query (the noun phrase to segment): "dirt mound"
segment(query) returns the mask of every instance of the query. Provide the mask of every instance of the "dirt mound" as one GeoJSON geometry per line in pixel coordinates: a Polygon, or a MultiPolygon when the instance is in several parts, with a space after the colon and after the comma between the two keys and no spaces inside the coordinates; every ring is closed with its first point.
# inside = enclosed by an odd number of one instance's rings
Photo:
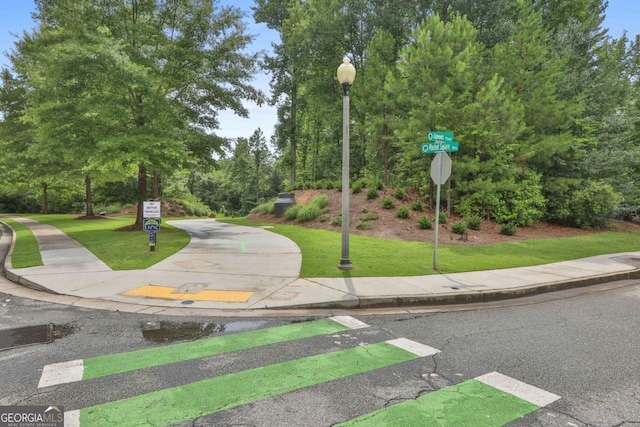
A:
{"type": "MultiPolygon", "coordinates": [[[[418,192],[408,192],[403,200],[396,199],[392,190],[386,189],[378,192],[377,198],[368,201],[366,190],[350,195],[350,234],[411,241],[434,242],[434,230],[424,230],[419,228],[417,222],[420,217],[425,215],[434,221],[435,211],[425,199],[419,197],[418,192]],[[356,226],[366,216],[371,217],[377,215],[378,219],[366,221],[372,227],[369,229],[360,229],[356,226]],[[383,209],[382,199],[386,197],[391,197],[396,205],[391,209],[383,209]],[[409,218],[398,218],[397,211],[400,206],[407,206],[409,210],[409,218]],[[424,211],[411,210],[412,202],[419,200],[424,204],[424,211]]],[[[471,230],[463,237],[451,231],[451,224],[461,220],[459,216],[453,214],[445,224],[440,224],[439,239],[440,243],[470,245],[484,245],[502,242],[512,242],[530,239],[568,237],[589,234],[599,231],[581,229],[544,223],[540,223],[527,227],[520,227],[514,236],[500,234],[501,225],[490,221],[484,221],[479,231],[471,230]]],[[[304,222],[287,220],[283,218],[276,218],[272,215],[251,214],[247,218],[278,223],[293,224],[313,228],[341,232],[341,223],[332,219],[341,214],[341,192],[334,190],[294,190],[296,203],[301,205],[309,203],[312,199],[321,194],[326,194],[329,200],[327,212],[314,221],[304,222]]],[[[611,223],[608,229],[618,231],[640,231],[640,226],[629,222],[616,221],[611,223]]]]}

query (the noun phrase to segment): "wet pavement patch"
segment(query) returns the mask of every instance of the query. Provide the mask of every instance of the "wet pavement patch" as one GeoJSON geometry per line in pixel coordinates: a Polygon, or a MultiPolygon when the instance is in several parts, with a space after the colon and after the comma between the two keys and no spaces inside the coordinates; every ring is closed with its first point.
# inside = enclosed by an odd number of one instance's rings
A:
{"type": "Polygon", "coordinates": [[[54,337],[54,328],[53,324],[30,326],[0,330],[0,350],[10,349],[25,346],[43,343],[49,343],[53,341],[54,337]]]}
{"type": "Polygon", "coordinates": [[[141,328],[143,336],[146,340],[161,343],[183,340],[195,340],[201,338],[209,337],[224,332],[233,332],[257,328],[266,324],[266,321],[244,321],[230,322],[226,324],[195,322],[150,321],[142,324],[141,328]]]}

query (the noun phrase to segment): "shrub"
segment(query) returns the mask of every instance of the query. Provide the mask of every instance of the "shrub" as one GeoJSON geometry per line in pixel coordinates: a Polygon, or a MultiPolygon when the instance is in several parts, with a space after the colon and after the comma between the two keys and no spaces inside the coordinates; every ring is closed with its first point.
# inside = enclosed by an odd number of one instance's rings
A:
{"type": "Polygon", "coordinates": [[[418,220],[418,227],[421,229],[431,229],[432,227],[432,223],[430,219],[426,216],[422,215],[418,220]]]}
{"type": "Polygon", "coordinates": [[[375,213],[366,213],[361,216],[361,221],[370,221],[379,219],[379,215],[375,213]]]}
{"type": "Polygon", "coordinates": [[[311,221],[315,219],[321,215],[321,209],[317,205],[313,203],[308,203],[310,204],[304,206],[298,210],[296,218],[302,222],[306,222],[311,221]]]}
{"type": "Polygon", "coordinates": [[[378,190],[377,187],[369,187],[367,193],[367,199],[370,200],[377,198],[378,194],[378,190]]]}
{"type": "Polygon", "coordinates": [[[372,228],[371,224],[368,222],[363,221],[359,221],[356,226],[357,229],[366,230],[368,230],[372,228]]]}
{"type": "Polygon", "coordinates": [[[402,188],[398,188],[395,190],[394,197],[399,200],[404,200],[406,197],[406,191],[402,188]]]}
{"type": "Polygon", "coordinates": [[[480,216],[476,215],[470,215],[466,217],[465,216],[465,221],[469,229],[475,230],[477,231],[481,229],[482,222],[482,218],[480,216]]]}
{"type": "Polygon", "coordinates": [[[331,219],[331,225],[336,226],[340,226],[342,223],[342,215],[340,214],[335,214],[331,219]]]}
{"type": "Polygon", "coordinates": [[[511,222],[512,223],[507,223],[502,225],[500,229],[500,234],[507,235],[515,235],[517,231],[518,227],[515,223],[511,222]]]}
{"type": "Polygon", "coordinates": [[[394,200],[390,197],[386,197],[382,199],[382,205],[384,209],[390,209],[394,208],[395,204],[394,200]]]}
{"type": "Polygon", "coordinates": [[[410,214],[410,211],[408,207],[406,206],[401,206],[397,211],[397,217],[400,218],[408,218],[410,214]]]}
{"type": "Polygon", "coordinates": [[[362,213],[364,214],[369,213],[369,209],[366,207],[362,207],[361,212],[362,213]]]}
{"type": "Polygon", "coordinates": [[[439,215],[439,224],[446,224],[448,221],[448,217],[446,212],[440,212],[439,215]]]}
{"type": "Polygon", "coordinates": [[[573,192],[568,203],[573,223],[577,226],[584,229],[598,228],[604,226],[613,216],[621,200],[621,196],[613,190],[609,184],[605,184],[594,182],[589,182],[585,188],[573,192]]]}
{"type": "Polygon", "coordinates": [[[319,216],[318,219],[319,222],[327,222],[329,220],[329,216],[327,214],[323,214],[319,216]]]}
{"type": "Polygon", "coordinates": [[[451,226],[452,231],[456,234],[463,235],[467,232],[467,223],[464,221],[458,221],[460,222],[453,223],[451,226]]]}
{"type": "Polygon", "coordinates": [[[303,207],[302,205],[293,205],[286,210],[284,215],[287,220],[293,220],[297,219],[298,213],[303,207]]]}
{"type": "Polygon", "coordinates": [[[265,215],[274,213],[274,205],[275,201],[270,201],[272,202],[263,203],[257,206],[251,210],[251,213],[265,215]]]}
{"type": "Polygon", "coordinates": [[[418,200],[411,202],[411,206],[412,210],[416,211],[420,211],[420,212],[424,210],[424,205],[422,201],[418,200]]]}
{"type": "Polygon", "coordinates": [[[324,209],[328,206],[329,202],[328,196],[324,194],[322,194],[317,196],[309,203],[316,206],[320,209],[324,209]]]}
{"type": "Polygon", "coordinates": [[[360,193],[363,187],[362,183],[359,179],[358,181],[355,181],[351,186],[352,193],[355,194],[360,193]]]}

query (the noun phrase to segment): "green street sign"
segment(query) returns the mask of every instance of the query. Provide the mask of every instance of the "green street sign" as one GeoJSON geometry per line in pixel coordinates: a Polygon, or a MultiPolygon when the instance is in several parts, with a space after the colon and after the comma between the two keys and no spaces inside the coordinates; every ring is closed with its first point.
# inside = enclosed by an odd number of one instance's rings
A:
{"type": "Polygon", "coordinates": [[[430,142],[422,143],[421,150],[421,154],[430,154],[442,152],[457,152],[459,149],[459,141],[452,141],[450,142],[430,142]]]}
{"type": "Polygon", "coordinates": [[[427,136],[427,140],[428,142],[432,142],[449,143],[453,142],[453,132],[444,132],[430,131],[427,136]]]}

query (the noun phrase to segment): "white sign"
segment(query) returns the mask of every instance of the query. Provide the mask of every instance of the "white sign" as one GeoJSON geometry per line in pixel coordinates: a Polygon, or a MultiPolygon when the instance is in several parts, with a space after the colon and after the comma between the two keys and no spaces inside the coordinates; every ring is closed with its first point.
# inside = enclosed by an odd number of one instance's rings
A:
{"type": "Polygon", "coordinates": [[[157,201],[143,201],[143,218],[161,218],[161,202],[157,201]]]}
{"type": "Polygon", "coordinates": [[[451,174],[452,163],[451,159],[446,152],[441,152],[436,155],[431,164],[431,168],[430,175],[436,185],[444,184],[449,178],[451,174]]]}

